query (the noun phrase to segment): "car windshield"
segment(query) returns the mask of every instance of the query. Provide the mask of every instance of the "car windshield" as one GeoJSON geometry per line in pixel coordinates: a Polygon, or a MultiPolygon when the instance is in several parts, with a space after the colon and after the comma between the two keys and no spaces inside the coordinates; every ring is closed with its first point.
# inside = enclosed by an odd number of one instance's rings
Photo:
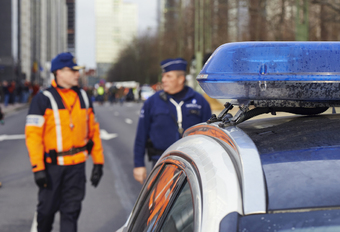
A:
{"type": "Polygon", "coordinates": [[[254,215],[244,216],[239,218],[239,224],[238,231],[241,232],[263,231],[274,232],[289,232],[287,231],[302,232],[310,231],[317,232],[327,232],[340,231],[340,210],[323,210],[321,211],[300,212],[288,213],[279,213],[259,215],[254,215]]]}

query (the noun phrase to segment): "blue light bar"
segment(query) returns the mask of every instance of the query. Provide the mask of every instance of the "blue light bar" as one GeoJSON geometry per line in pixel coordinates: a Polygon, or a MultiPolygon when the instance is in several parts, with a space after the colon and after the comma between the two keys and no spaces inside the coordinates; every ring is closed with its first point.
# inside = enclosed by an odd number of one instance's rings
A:
{"type": "Polygon", "coordinates": [[[198,81],[203,90],[211,97],[216,98],[261,100],[336,100],[340,100],[340,42],[241,42],[224,44],[217,49],[206,63],[197,78],[198,81]]]}

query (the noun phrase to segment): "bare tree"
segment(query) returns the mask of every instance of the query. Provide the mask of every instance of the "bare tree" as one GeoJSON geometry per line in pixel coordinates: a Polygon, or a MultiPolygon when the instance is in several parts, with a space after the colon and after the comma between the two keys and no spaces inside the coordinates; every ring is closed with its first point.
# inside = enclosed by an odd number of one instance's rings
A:
{"type": "Polygon", "coordinates": [[[317,17],[319,20],[319,24],[315,27],[318,27],[314,30],[319,33],[317,37],[321,40],[325,41],[334,40],[339,40],[340,38],[339,30],[340,28],[339,24],[340,20],[340,2],[337,0],[322,0],[324,1],[316,0],[311,0],[312,4],[319,9],[317,17]]]}
{"type": "Polygon", "coordinates": [[[267,36],[267,23],[266,19],[267,15],[266,8],[267,0],[248,0],[249,18],[249,30],[250,40],[257,41],[261,41],[266,40],[267,36]]]}
{"type": "Polygon", "coordinates": [[[314,40],[340,40],[340,0],[212,0],[166,0],[162,29],[158,34],[152,35],[148,32],[136,39],[123,50],[117,63],[112,66],[108,74],[108,80],[112,81],[125,80],[134,80],[144,83],[153,84],[160,80],[160,69],[159,64],[161,60],[168,58],[182,57],[190,62],[197,52],[198,45],[202,56],[208,54],[222,44],[236,40],[271,41],[314,40]]]}
{"type": "Polygon", "coordinates": [[[156,36],[144,35],[137,39],[136,39],[131,43],[121,52],[119,60],[112,66],[108,73],[107,81],[128,81],[133,80],[137,81],[141,83],[155,83],[158,81],[158,77],[160,69],[159,67],[158,50],[158,37],[156,36]]]}

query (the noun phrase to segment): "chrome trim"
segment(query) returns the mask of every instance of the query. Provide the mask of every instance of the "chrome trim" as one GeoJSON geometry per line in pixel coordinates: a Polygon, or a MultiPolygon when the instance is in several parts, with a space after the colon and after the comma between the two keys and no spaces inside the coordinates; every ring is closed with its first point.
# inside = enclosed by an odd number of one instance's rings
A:
{"type": "MultiPolygon", "coordinates": [[[[266,213],[266,190],[264,176],[261,162],[259,153],[255,144],[245,132],[236,126],[231,126],[223,129],[218,126],[218,122],[214,123],[208,125],[213,126],[224,132],[228,137],[232,140],[236,147],[237,152],[225,142],[221,140],[218,140],[225,144],[225,146],[230,147],[228,153],[232,155],[237,164],[237,168],[238,168],[242,178],[241,182],[242,190],[243,207],[243,211],[245,215],[251,214],[262,213],[266,213]]],[[[195,126],[202,127],[208,124],[204,123],[195,126]]]]}
{"type": "Polygon", "coordinates": [[[225,130],[232,139],[234,140],[242,162],[242,170],[243,178],[242,182],[243,196],[243,207],[245,215],[249,214],[264,213],[266,212],[266,190],[264,176],[261,163],[260,156],[256,147],[254,143],[247,134],[237,127],[230,127],[225,130]]]}
{"type": "Polygon", "coordinates": [[[271,210],[267,212],[271,214],[288,213],[299,213],[303,212],[320,211],[324,211],[329,210],[327,211],[334,210],[340,210],[340,207],[338,206],[334,206],[336,207],[328,207],[312,208],[295,209],[279,210],[271,210]]]}
{"type": "Polygon", "coordinates": [[[190,187],[194,187],[197,195],[194,198],[197,205],[201,201],[201,206],[196,209],[198,213],[195,217],[199,217],[194,230],[195,232],[207,231],[211,232],[218,231],[220,222],[229,212],[237,212],[243,215],[242,204],[242,199],[240,186],[235,167],[225,149],[214,139],[204,135],[194,135],[183,138],[172,145],[164,152],[158,163],[175,162],[179,160],[185,166],[184,170],[189,170],[188,179],[190,182],[190,187]],[[196,168],[199,172],[195,171],[196,168]]]}

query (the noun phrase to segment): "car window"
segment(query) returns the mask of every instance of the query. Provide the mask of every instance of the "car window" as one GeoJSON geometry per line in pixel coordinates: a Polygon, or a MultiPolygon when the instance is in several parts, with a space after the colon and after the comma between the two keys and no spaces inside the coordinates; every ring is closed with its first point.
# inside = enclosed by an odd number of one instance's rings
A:
{"type": "Polygon", "coordinates": [[[189,185],[186,181],[186,183],[175,201],[169,213],[166,218],[164,223],[160,231],[163,232],[190,232],[194,231],[194,218],[193,214],[194,212],[192,195],[190,189],[189,185]]]}
{"type": "Polygon", "coordinates": [[[146,189],[147,193],[141,204],[139,212],[137,212],[137,216],[133,225],[132,232],[151,231],[155,230],[159,222],[169,203],[181,187],[181,177],[184,173],[177,166],[173,165],[166,165],[161,171],[153,173],[158,173],[158,176],[149,179],[156,179],[154,185],[151,181],[146,189]]]}

